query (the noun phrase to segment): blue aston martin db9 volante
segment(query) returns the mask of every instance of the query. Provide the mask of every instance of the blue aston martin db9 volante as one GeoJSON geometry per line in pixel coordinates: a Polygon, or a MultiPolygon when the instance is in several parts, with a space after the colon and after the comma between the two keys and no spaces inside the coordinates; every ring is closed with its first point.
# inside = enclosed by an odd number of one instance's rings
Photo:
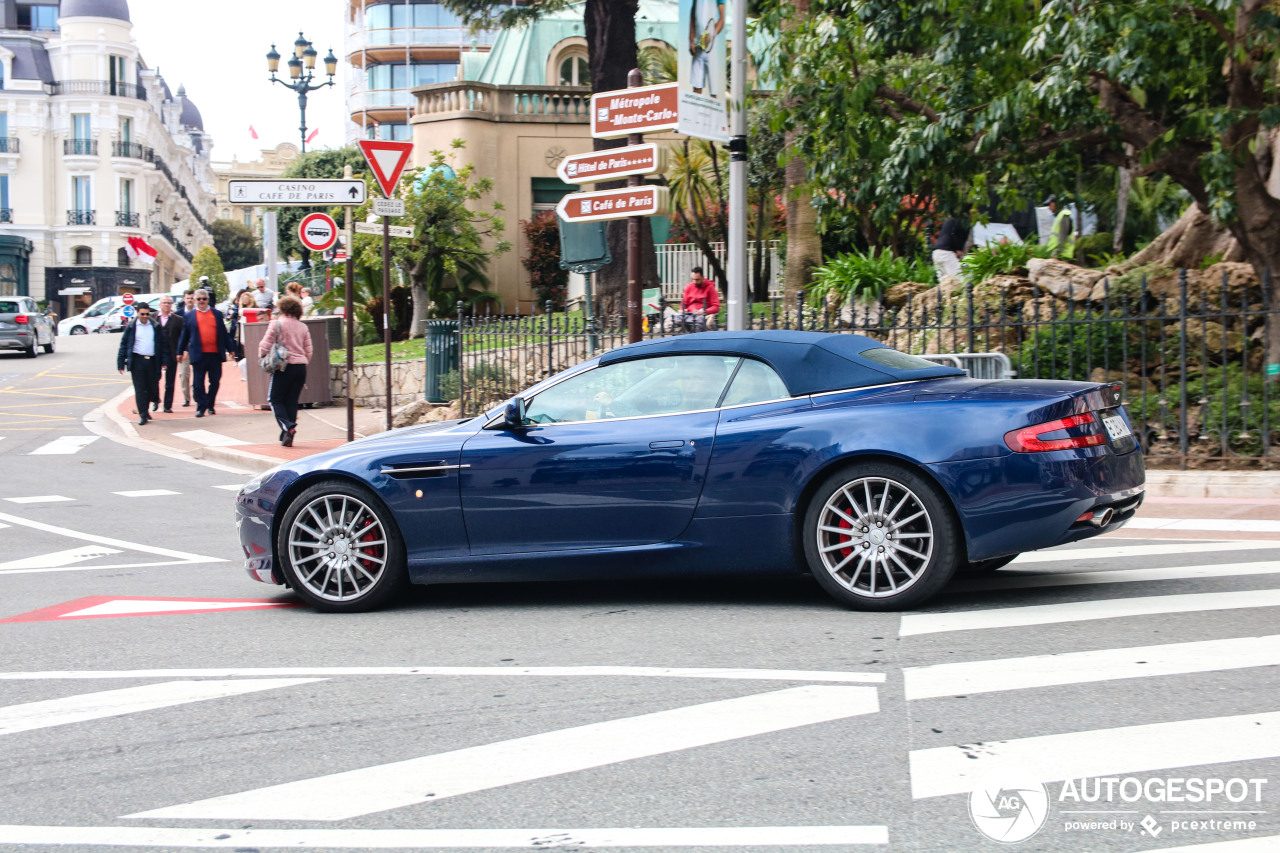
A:
{"type": "Polygon", "coordinates": [[[246,483],[237,500],[237,524],[252,578],[287,586],[321,611],[364,611],[383,605],[407,584],[807,572],[840,603],[863,611],[915,607],[939,591],[955,573],[998,569],[1022,552],[1076,541],[1118,528],[1134,515],[1143,498],[1144,466],[1116,385],[1049,380],[978,380],[858,335],[767,331],[704,333],[647,341],[615,349],[542,381],[502,406],[473,419],[394,430],[281,466],[246,483]]]}

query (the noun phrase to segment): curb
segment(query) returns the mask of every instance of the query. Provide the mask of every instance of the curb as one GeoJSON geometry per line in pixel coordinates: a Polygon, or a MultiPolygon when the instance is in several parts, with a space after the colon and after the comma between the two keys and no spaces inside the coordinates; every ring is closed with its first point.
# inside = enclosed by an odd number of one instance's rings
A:
{"type": "Polygon", "coordinates": [[[239,469],[258,474],[287,463],[289,460],[272,457],[241,451],[228,447],[204,447],[197,451],[198,456],[202,460],[233,466],[239,469]]]}
{"type": "Polygon", "coordinates": [[[120,394],[86,414],[81,421],[88,431],[114,442],[144,452],[157,454],[207,467],[238,474],[257,473],[246,468],[244,461],[229,458],[222,463],[197,457],[171,448],[141,436],[132,423],[118,414],[118,407],[127,398],[133,395],[132,389],[125,389],[120,394]]]}
{"type": "Polygon", "coordinates": [[[1280,498],[1280,471],[1197,471],[1146,469],[1146,486],[1148,495],[1154,497],[1201,498],[1229,498],[1244,502],[1258,498],[1280,498]]]}

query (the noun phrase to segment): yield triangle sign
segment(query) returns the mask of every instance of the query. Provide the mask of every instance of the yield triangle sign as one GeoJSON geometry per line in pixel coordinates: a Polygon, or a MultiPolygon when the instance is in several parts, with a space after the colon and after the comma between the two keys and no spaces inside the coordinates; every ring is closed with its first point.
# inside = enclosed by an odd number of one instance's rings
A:
{"type": "Polygon", "coordinates": [[[219,599],[197,598],[182,599],[118,596],[90,596],[0,620],[5,623],[20,622],[55,621],[152,615],[203,613],[296,607],[298,602],[288,600],[266,599],[219,599]]]}
{"type": "Polygon", "coordinates": [[[369,140],[359,140],[358,143],[385,196],[390,199],[413,150],[413,143],[409,141],[369,140]]]}

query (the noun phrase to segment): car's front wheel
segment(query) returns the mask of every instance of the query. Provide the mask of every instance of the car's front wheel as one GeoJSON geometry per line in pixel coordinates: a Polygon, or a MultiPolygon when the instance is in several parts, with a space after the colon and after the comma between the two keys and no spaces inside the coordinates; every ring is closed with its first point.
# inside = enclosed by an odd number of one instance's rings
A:
{"type": "Polygon", "coordinates": [[[77,335],[83,335],[87,334],[87,330],[84,326],[76,325],[70,330],[70,334],[74,336],[77,335]]]}
{"type": "Polygon", "coordinates": [[[913,470],[886,463],[862,463],[845,468],[828,477],[817,490],[806,512],[803,530],[805,556],[816,579],[830,595],[853,609],[882,611],[902,609],[918,605],[938,592],[953,576],[959,559],[959,527],[938,488],[913,470]]]}
{"type": "Polygon", "coordinates": [[[408,581],[403,542],[392,514],[377,497],[364,488],[342,481],[326,481],[307,488],[290,504],[277,531],[278,561],[289,585],[311,605],[326,612],[363,612],[384,606],[408,581]]]}

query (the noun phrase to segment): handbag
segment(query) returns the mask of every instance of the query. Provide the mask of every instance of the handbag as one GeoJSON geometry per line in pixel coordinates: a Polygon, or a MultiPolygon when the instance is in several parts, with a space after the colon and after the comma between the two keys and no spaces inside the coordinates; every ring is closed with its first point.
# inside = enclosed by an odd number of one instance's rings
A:
{"type": "Polygon", "coordinates": [[[279,341],[280,330],[278,321],[276,321],[276,341],[265,356],[260,357],[260,366],[266,372],[271,373],[283,371],[288,363],[289,354],[287,348],[279,341]]]}

